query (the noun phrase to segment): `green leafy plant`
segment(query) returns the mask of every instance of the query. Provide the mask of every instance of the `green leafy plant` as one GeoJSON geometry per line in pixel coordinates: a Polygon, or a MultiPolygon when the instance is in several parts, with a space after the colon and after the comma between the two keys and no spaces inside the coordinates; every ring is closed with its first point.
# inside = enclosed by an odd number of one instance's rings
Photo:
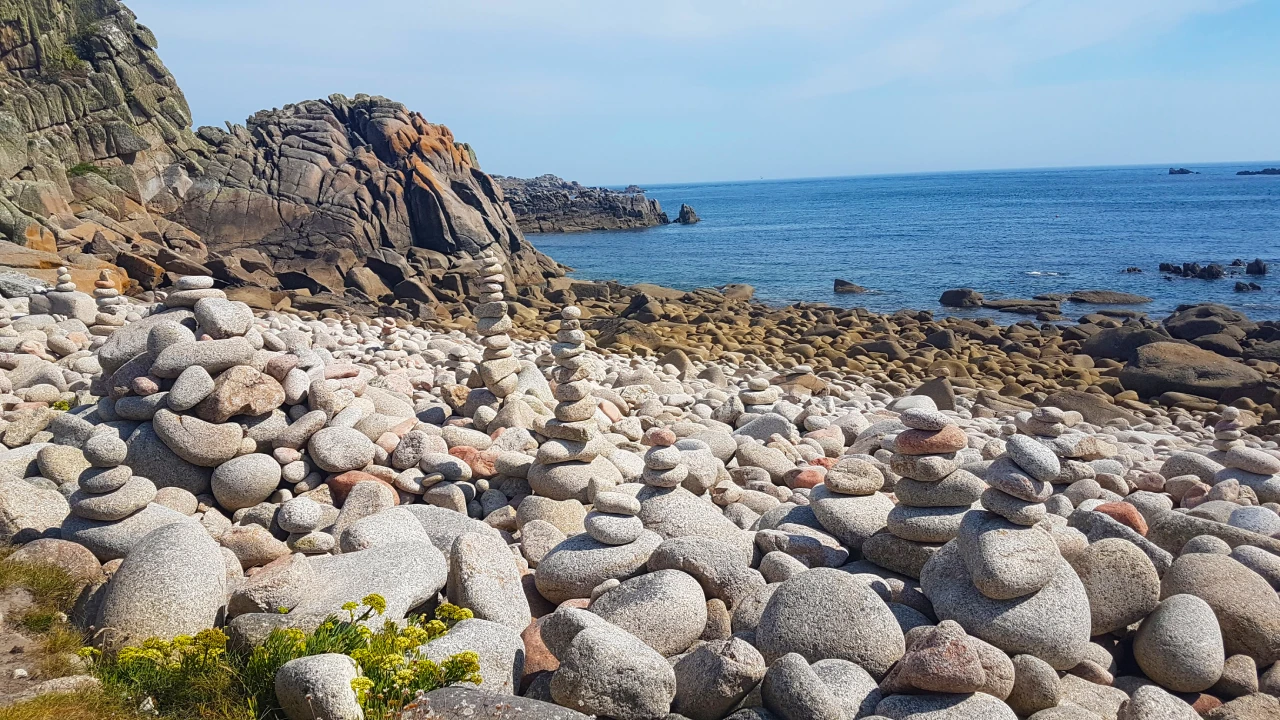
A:
{"type": "Polygon", "coordinates": [[[71,402],[67,400],[58,400],[51,404],[52,409],[64,412],[71,410],[71,402]]]}
{"type": "Polygon", "coordinates": [[[68,177],[81,177],[92,173],[97,174],[105,178],[108,177],[106,170],[92,163],[87,162],[83,162],[73,166],[67,170],[68,177]]]}
{"type": "Polygon", "coordinates": [[[360,602],[343,605],[348,617],[330,616],[310,633],[296,628],[273,630],[262,644],[245,653],[227,651],[227,636],[217,629],[205,630],[193,637],[183,635],[168,641],[151,637],[139,647],[125,647],[113,656],[88,647],[81,651],[109,692],[139,702],[150,697],[160,715],[171,717],[207,717],[264,720],[283,718],[274,690],[274,679],[281,666],[297,658],[326,653],[348,654],[356,663],[362,673],[351,685],[368,718],[392,717],[420,690],[426,692],[457,682],[480,682],[478,656],[472,652],[459,653],[437,663],[419,656],[421,647],[447,633],[456,622],[472,617],[471,611],[448,604],[440,605],[433,618],[411,616],[403,629],[389,619],[375,632],[367,624],[385,611],[385,599],[373,593],[360,602]]]}

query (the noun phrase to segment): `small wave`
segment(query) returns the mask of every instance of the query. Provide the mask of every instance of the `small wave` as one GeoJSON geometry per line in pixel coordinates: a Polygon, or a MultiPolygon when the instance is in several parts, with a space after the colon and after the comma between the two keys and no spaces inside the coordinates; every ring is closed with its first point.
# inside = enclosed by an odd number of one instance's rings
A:
{"type": "Polygon", "coordinates": [[[1028,271],[1023,274],[1030,276],[1036,276],[1057,277],[1063,274],[1059,272],[1045,271],[1028,271]]]}

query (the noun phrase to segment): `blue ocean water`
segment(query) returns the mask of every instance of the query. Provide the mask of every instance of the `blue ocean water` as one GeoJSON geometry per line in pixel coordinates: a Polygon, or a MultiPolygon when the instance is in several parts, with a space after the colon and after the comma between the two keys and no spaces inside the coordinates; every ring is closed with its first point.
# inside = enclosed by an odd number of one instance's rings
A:
{"type": "MultiPolygon", "coordinates": [[[[586,279],[649,282],[684,289],[745,282],[756,287],[756,298],[776,305],[804,301],[889,312],[904,308],[944,311],[937,301],[946,288],[973,287],[989,298],[1020,297],[1082,289],[1111,289],[1148,296],[1155,301],[1134,307],[1160,318],[1184,302],[1218,302],[1240,309],[1255,319],[1280,319],[1280,176],[1236,176],[1236,171],[1275,167],[1279,162],[1193,166],[1201,174],[1169,176],[1167,167],[1122,167],[999,171],[647,186],[646,191],[674,218],[682,202],[694,207],[702,221],[692,226],[671,225],[640,230],[530,236],[536,246],[586,279]],[[1259,280],[1262,292],[1237,293],[1233,276],[1215,281],[1165,277],[1157,271],[1160,262],[1229,262],[1257,257],[1271,263],[1271,274],[1259,280]],[[867,294],[837,295],[831,290],[837,277],[871,289],[867,294]],[[1141,267],[1143,273],[1125,274],[1129,266],[1141,267]]],[[[990,311],[945,309],[946,314],[994,316],[1011,323],[1019,317],[990,311]]],[[[1063,303],[1064,313],[1076,317],[1098,307],[1063,303]]]]}

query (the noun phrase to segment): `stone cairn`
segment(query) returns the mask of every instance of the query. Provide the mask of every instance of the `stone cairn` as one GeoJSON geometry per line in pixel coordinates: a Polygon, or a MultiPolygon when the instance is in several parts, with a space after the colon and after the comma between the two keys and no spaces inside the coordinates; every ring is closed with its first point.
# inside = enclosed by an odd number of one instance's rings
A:
{"type": "MultiPolygon", "coordinates": [[[[69,497],[70,513],[78,519],[64,526],[64,531],[78,531],[100,557],[122,557],[124,552],[112,542],[109,526],[130,523],[130,519],[148,512],[154,515],[166,515],[159,506],[147,507],[157,496],[157,487],[151,480],[133,474],[132,469],[124,463],[128,450],[127,444],[112,432],[90,436],[82,447],[83,458],[91,465],[80,473],[77,488],[69,497]]],[[[150,522],[144,519],[137,524],[149,526],[150,522]]]]}
{"type": "Polygon", "coordinates": [[[499,400],[511,395],[518,388],[519,359],[514,356],[508,331],[514,326],[507,312],[507,304],[504,299],[502,288],[505,281],[501,260],[491,252],[481,256],[480,275],[478,284],[479,302],[474,311],[477,321],[477,331],[482,337],[483,357],[478,370],[483,385],[499,400]]]}
{"type": "Polygon", "coordinates": [[[45,313],[79,320],[90,326],[94,321],[97,313],[97,307],[93,297],[78,290],[68,268],[64,266],[59,268],[55,287],[42,295],[31,295],[30,309],[33,314],[45,313]]]}
{"type": "Polygon", "coordinates": [[[644,530],[643,522],[637,516],[640,511],[640,501],[627,493],[603,491],[596,495],[592,511],[585,516],[585,529],[592,538],[603,544],[613,546],[627,545],[638,539],[644,530]]]}
{"type": "Polygon", "coordinates": [[[744,406],[743,412],[749,414],[764,414],[772,411],[774,405],[781,397],[781,388],[770,384],[768,378],[760,377],[753,377],[748,380],[748,389],[740,392],[738,396],[744,406]]]}
{"type": "Polygon", "coordinates": [[[906,428],[893,439],[890,469],[902,477],[894,487],[898,503],[888,515],[886,529],[867,540],[863,547],[865,559],[892,571],[918,578],[923,565],[944,544],[957,536],[963,519],[982,490],[982,481],[955,466],[955,454],[967,447],[967,437],[963,430],[939,411],[911,407],[900,418],[906,428]]]}
{"type": "Polygon", "coordinates": [[[668,489],[681,486],[689,475],[689,468],[683,461],[681,450],[675,444],[675,434],[668,431],[649,431],[644,438],[644,442],[650,445],[644,456],[644,470],[641,478],[643,483],[650,487],[668,489]]]}
{"type": "Polygon", "coordinates": [[[91,334],[103,336],[109,335],[126,324],[126,312],[128,307],[106,271],[102,271],[95,283],[93,294],[97,309],[94,323],[90,330],[91,334]]]}
{"type": "Polygon", "coordinates": [[[563,308],[561,325],[551,349],[555,364],[550,374],[556,384],[552,396],[557,400],[553,418],[537,417],[534,429],[551,440],[539,447],[534,464],[529,471],[528,480],[534,492],[557,500],[576,499],[583,503],[590,502],[597,489],[606,489],[622,481],[621,473],[602,455],[612,448],[601,436],[599,424],[596,419],[597,401],[592,394],[594,386],[584,361],[586,335],[580,328],[581,311],[575,306],[563,308]]]}

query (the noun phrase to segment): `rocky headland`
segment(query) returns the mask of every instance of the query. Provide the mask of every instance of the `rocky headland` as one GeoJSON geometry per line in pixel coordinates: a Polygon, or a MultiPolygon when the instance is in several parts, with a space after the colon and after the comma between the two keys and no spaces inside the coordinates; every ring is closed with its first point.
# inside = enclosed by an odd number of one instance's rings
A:
{"type": "Polygon", "coordinates": [[[598,230],[635,229],[667,224],[671,222],[657,200],[646,198],[642,189],[633,185],[622,191],[586,186],[548,174],[536,178],[526,179],[496,175],[492,178],[500,185],[521,230],[527,233],[578,232],[598,230]]]}

